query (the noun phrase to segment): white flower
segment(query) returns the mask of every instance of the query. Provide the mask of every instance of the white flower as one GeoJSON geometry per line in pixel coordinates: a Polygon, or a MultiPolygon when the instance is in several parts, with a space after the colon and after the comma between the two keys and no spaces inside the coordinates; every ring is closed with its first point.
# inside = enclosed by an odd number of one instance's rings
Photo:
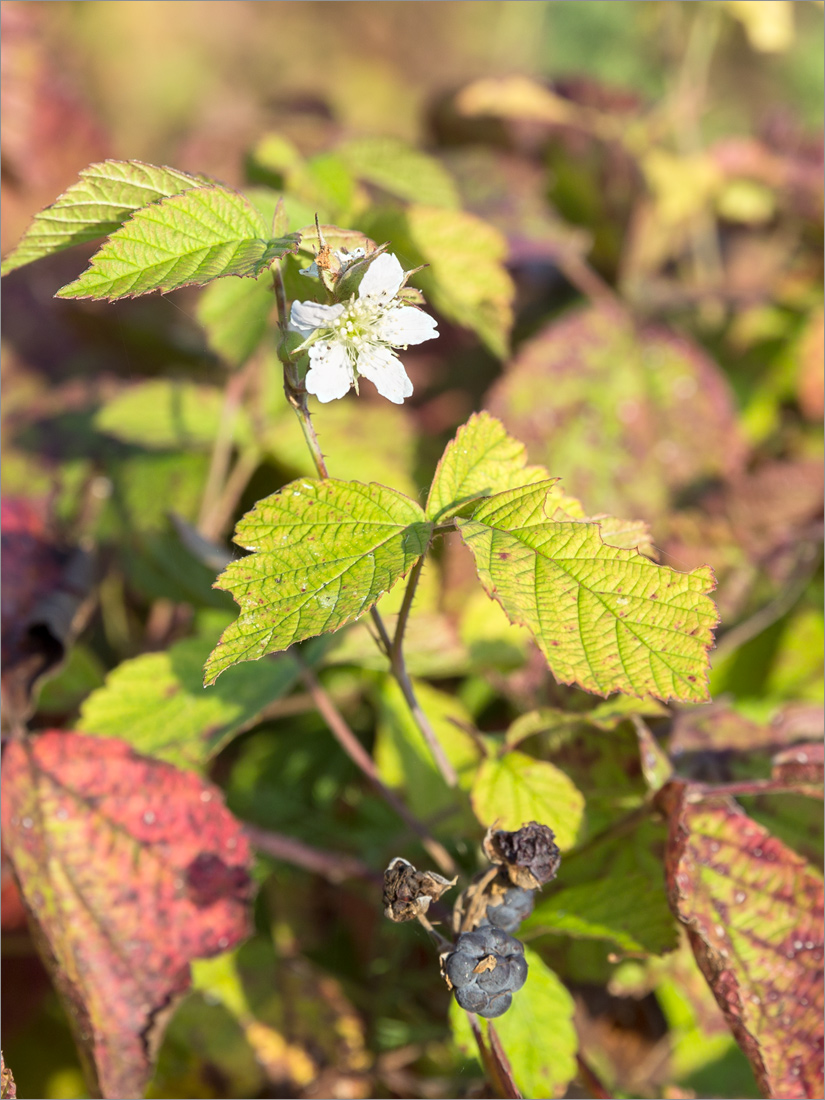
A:
{"type": "Polygon", "coordinates": [[[397,258],[390,254],[382,254],[368,267],[358,289],[358,294],[347,302],[333,305],[297,301],[292,304],[289,329],[304,336],[310,360],[310,368],[306,377],[306,389],[324,403],[343,397],[362,375],[373,382],[380,394],[398,405],[413,393],[413,387],[393,349],[419,343],[437,336],[436,322],[426,313],[397,299],[397,295],[404,283],[405,274],[397,258]]]}

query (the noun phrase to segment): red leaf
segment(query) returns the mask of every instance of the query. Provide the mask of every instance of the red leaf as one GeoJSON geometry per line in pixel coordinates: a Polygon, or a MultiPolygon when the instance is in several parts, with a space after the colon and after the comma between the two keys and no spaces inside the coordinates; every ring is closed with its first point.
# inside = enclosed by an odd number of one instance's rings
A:
{"type": "Polygon", "coordinates": [[[51,731],[27,741],[12,741],[7,747],[2,778],[2,818],[5,842],[52,975],[65,1000],[82,1050],[90,1056],[104,1097],[133,1097],[143,1095],[167,1010],[190,983],[189,961],[224,951],[248,936],[249,847],[240,826],[222,804],[221,792],[195,775],[139,755],[122,741],[51,731]]]}
{"type": "Polygon", "coordinates": [[[823,889],[821,877],[800,857],[746,815],[734,802],[723,798],[689,801],[697,796],[688,783],[672,782],[661,792],[659,803],[671,816],[666,868],[670,904],[678,918],[686,925],[696,958],[737,1040],[750,1061],[765,1096],[792,1099],[823,1096],[823,976],[823,889]]]}

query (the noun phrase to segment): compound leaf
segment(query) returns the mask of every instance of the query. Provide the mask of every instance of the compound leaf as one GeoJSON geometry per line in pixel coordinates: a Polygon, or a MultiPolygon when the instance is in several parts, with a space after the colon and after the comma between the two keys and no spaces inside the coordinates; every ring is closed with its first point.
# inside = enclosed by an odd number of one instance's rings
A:
{"type": "Polygon", "coordinates": [[[508,434],[500,421],[483,411],[473,415],[458,431],[455,437],[447,446],[437,468],[426,506],[427,516],[437,522],[442,521],[457,512],[470,501],[480,496],[488,496],[521,486],[547,480],[549,476],[543,467],[527,466],[526,447],[508,434]]]}
{"type": "Polygon", "coordinates": [[[137,210],[192,188],[202,187],[208,181],[168,167],[158,167],[138,161],[106,161],[92,165],[80,172],[80,180],[70,187],[52,204],[37,214],[18,245],[2,263],[2,275],[38,259],[78,244],[88,242],[113,233],[137,210]]]}
{"type": "Polygon", "coordinates": [[[113,300],[158,290],[166,292],[190,284],[202,285],[220,277],[229,276],[257,277],[272,260],[297,250],[298,238],[296,234],[270,240],[268,227],[260,213],[245,197],[234,191],[216,185],[197,188],[165,199],[135,212],[128,222],[112,234],[92,259],[89,268],[77,279],[57,292],[60,298],[102,298],[113,300]]]}
{"type": "Polygon", "coordinates": [[[239,824],[223,806],[221,791],[192,774],[138,755],[125,742],[51,730],[26,741],[14,740],[6,748],[2,778],[3,838],[54,980],[65,1001],[80,1045],[97,1076],[101,1096],[141,1097],[150,1075],[165,1012],[190,985],[189,963],[195,958],[214,955],[238,943],[249,933],[250,849],[239,824]]]}
{"type": "Polygon", "coordinates": [[[179,642],[163,652],[145,654],[121,663],[109,674],[104,685],[86,698],[77,724],[88,733],[121,738],[146,755],[157,757],[183,768],[201,768],[235,734],[252,725],[265,707],[287,693],[298,679],[299,665],[286,654],[265,666],[255,665],[239,667],[211,691],[203,691],[203,666],[212,648],[211,642],[196,637],[179,642]]]}
{"type": "Polygon", "coordinates": [[[674,913],[686,926],[696,958],[736,1038],[750,1062],[764,1096],[794,1099],[823,1096],[822,1041],[823,885],[820,873],[726,798],[692,802],[690,785],[675,780],[660,792],[659,804],[669,811],[670,827],[665,863],[669,897],[674,913]]]}
{"type": "Polygon", "coordinates": [[[497,822],[500,829],[515,830],[532,820],[549,825],[555,833],[558,845],[563,850],[570,848],[576,840],[584,809],[584,799],[581,793],[564,773],[553,765],[513,750],[500,758],[488,758],[482,762],[473,785],[471,797],[474,811],[482,825],[490,826],[497,822]]]}
{"type": "Polygon", "coordinates": [[[529,627],[557,679],[604,695],[619,690],[631,695],[699,702],[707,698],[708,650],[718,615],[708,594],[716,583],[708,566],[683,574],[661,567],[634,551],[604,544],[597,523],[556,519],[557,497],[547,482],[502,493],[480,504],[470,520],[456,519],[456,525],[475,557],[477,570],[487,594],[499,601],[513,622],[529,627]]]}
{"type": "Polygon", "coordinates": [[[228,566],[215,585],[231,593],[242,609],[239,618],[226,629],[207,663],[205,684],[210,684],[230,665],[284,649],[293,643],[334,630],[360,617],[411,568],[428,546],[432,528],[419,505],[392,489],[373,483],[301,479],[261,501],[239,522],[234,541],[254,553],[228,566]]]}

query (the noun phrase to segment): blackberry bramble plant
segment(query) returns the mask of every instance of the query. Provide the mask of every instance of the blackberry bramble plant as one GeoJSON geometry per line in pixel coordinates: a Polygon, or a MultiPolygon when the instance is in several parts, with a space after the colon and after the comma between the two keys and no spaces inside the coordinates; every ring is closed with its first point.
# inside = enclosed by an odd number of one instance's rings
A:
{"type": "MultiPolygon", "coordinates": [[[[40,214],[4,264],[4,273],[79,243],[104,238],[87,269],[57,297],[111,301],[190,286],[204,287],[197,316],[228,367],[225,391],[215,406],[195,387],[183,388],[157,435],[165,439],[179,421],[212,448],[200,512],[193,524],[174,519],[191,570],[209,568],[220,601],[185,639],[170,633],[168,650],[128,656],[83,703],[77,731],[28,734],[25,707],[16,715],[4,773],[4,841],[39,941],[76,1026],[91,1079],[103,1096],[141,1095],[151,1075],[167,1010],[192,983],[219,989],[262,1060],[272,1048],[251,1025],[239,969],[253,883],[250,847],[322,872],[334,882],[347,875],[368,881],[383,864],[337,863],[297,838],[238,822],[203,773],[230,739],[289,707],[312,707],[391,821],[437,870],[420,871],[404,857],[393,857],[384,875],[383,911],[392,922],[417,921],[436,946],[452,1030],[460,1050],[475,1049],[494,1088],[504,1095],[561,1095],[577,1072],[572,996],[554,971],[547,941],[560,934],[612,944],[631,959],[675,950],[679,923],[690,928],[701,965],[745,1050],[756,1025],[743,1008],[736,1016],[716,980],[730,930],[709,920],[715,894],[698,869],[707,836],[725,846],[739,825],[729,803],[702,801],[706,793],[678,779],[646,722],[669,702],[700,703],[708,699],[708,654],[717,620],[708,566],[681,572],[658,563],[645,524],[599,513],[565,491],[558,470],[528,464],[526,448],[488,411],[473,412],[444,447],[425,493],[394,483],[391,469],[363,478],[330,476],[347,455],[322,451],[342,402],[356,436],[370,434],[363,378],[394,407],[414,396],[404,351],[439,337],[436,319],[471,326],[492,352],[502,352],[501,303],[480,302],[476,282],[511,286],[488,230],[468,213],[412,207],[397,218],[400,239],[387,241],[378,205],[341,225],[297,222],[289,195],[238,192],[212,179],[133,161],[107,161],[84,170],[78,183],[40,214]],[[557,684],[608,698],[589,710],[540,707],[519,715],[506,729],[478,729],[461,703],[428,683],[412,610],[445,538],[464,544],[477,576],[481,604],[527,636],[557,684]],[[295,414],[306,452],[284,464],[302,472],[256,500],[265,462],[295,414]],[[343,666],[359,670],[358,689],[381,716],[375,744],[354,728],[335,673],[343,666]],[[622,839],[647,831],[648,848],[666,856],[638,861],[622,839]],[[566,746],[584,736],[599,782],[566,746]],[[461,875],[471,880],[449,912],[442,899],[461,875]],[[462,254],[455,224],[479,246],[462,254]],[[236,519],[232,554],[220,541],[236,519]]],[[[748,823],[747,893],[762,883],[760,825],[748,823]]],[[[124,438],[123,409],[108,407],[101,421],[124,438]]],[[[372,851],[390,841],[374,826],[372,851]]],[[[142,395],[156,416],[155,388],[142,395]]]]}

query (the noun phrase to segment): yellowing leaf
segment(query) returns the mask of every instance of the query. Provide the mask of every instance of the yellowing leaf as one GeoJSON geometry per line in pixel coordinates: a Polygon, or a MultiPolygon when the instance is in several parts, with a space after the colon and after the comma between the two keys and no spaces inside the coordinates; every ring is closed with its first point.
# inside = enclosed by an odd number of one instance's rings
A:
{"type": "Polygon", "coordinates": [[[456,525],[473,553],[484,589],[503,606],[512,621],[530,628],[557,679],[604,695],[618,689],[632,695],[702,702],[707,696],[708,649],[718,616],[708,593],[715,587],[712,572],[706,566],[685,575],[657,565],[633,550],[620,549],[603,543],[597,524],[549,519],[555,502],[551,484],[545,483],[502,493],[480,504],[470,520],[456,519],[456,525]]]}
{"type": "Polygon", "coordinates": [[[575,843],[584,808],[583,796],[566,775],[552,764],[538,760],[516,751],[512,751],[500,758],[489,758],[482,763],[474,782],[471,797],[474,810],[480,822],[488,827],[497,822],[500,829],[515,830],[532,820],[548,825],[555,832],[558,845],[564,851],[575,843]]]}
{"type": "Polygon", "coordinates": [[[447,446],[437,468],[426,506],[427,516],[437,522],[442,521],[461,509],[470,501],[480,496],[488,496],[513,488],[548,479],[547,471],[539,466],[527,466],[526,449],[522,443],[508,435],[502,424],[485,411],[472,416],[458,431],[455,437],[447,446]]]}

